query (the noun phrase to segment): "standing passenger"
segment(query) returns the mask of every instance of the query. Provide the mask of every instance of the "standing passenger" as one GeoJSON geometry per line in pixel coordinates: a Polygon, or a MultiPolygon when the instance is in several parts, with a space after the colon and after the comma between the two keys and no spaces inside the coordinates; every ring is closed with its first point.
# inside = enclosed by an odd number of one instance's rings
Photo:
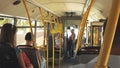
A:
{"type": "Polygon", "coordinates": [[[72,57],[73,57],[74,53],[75,41],[75,36],[74,29],[72,29],[71,32],[71,36],[69,37],[67,47],[68,45],[67,49],[68,48],[67,50],[69,51],[69,56],[72,57]]]}
{"type": "Polygon", "coordinates": [[[16,38],[15,40],[16,36],[16,30],[17,32],[16,26],[13,25],[9,23],[7,23],[3,25],[1,31],[1,32],[0,36],[1,34],[0,39],[0,55],[1,53],[0,58],[0,68],[26,68],[23,60],[22,54],[21,54],[19,49],[15,49],[16,47],[16,38]],[[17,50],[16,52],[14,51],[17,50]]]}

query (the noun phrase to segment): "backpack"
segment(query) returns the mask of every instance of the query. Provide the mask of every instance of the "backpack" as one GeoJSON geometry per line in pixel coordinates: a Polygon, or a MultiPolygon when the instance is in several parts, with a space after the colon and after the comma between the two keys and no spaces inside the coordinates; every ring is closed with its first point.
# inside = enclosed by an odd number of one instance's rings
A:
{"type": "Polygon", "coordinates": [[[20,65],[19,65],[16,53],[15,49],[10,46],[10,44],[6,43],[0,43],[0,68],[20,68],[20,65]]]}

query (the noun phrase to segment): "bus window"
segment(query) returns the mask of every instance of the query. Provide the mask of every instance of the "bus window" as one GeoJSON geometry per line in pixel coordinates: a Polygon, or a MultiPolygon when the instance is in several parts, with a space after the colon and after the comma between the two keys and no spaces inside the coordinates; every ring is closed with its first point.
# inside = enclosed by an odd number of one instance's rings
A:
{"type": "Polygon", "coordinates": [[[42,26],[44,26],[42,22],[41,21],[37,21],[37,25],[36,34],[36,42],[37,46],[39,46],[43,45],[44,35],[44,27],[42,26]]]}
{"type": "Polygon", "coordinates": [[[8,23],[14,24],[14,19],[12,18],[0,17],[0,28],[3,24],[8,23]]]}
{"type": "MultiPolygon", "coordinates": [[[[29,22],[28,20],[21,19],[17,19],[17,24],[16,22],[17,30],[17,45],[20,45],[25,44],[25,41],[24,37],[27,32],[31,32],[29,22]]],[[[35,21],[30,22],[32,23],[33,29],[32,27],[33,33],[34,35],[35,29],[35,21]]]]}

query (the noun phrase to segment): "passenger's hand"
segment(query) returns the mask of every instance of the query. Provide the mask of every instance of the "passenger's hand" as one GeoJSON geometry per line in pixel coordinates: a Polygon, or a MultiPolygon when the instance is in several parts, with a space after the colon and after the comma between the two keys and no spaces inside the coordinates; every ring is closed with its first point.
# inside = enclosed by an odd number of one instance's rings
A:
{"type": "Polygon", "coordinates": [[[30,65],[27,65],[27,68],[34,68],[32,64],[28,64],[30,65]]]}

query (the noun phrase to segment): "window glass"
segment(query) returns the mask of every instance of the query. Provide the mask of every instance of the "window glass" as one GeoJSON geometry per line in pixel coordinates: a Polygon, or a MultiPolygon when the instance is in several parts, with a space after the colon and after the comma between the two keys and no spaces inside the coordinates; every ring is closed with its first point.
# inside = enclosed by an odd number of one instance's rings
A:
{"type": "MultiPolygon", "coordinates": [[[[30,30],[30,25],[28,20],[25,20],[25,19],[17,19],[16,27],[17,27],[17,35],[16,35],[16,45],[23,45],[23,44],[26,44],[26,41],[25,41],[25,36],[27,32],[31,32],[31,30],[30,30]]],[[[35,33],[35,21],[32,21],[31,23],[33,27],[32,27],[32,30],[33,30],[33,35],[34,33],[36,34],[35,36],[36,38],[34,40],[36,40],[36,44],[37,44],[37,46],[43,45],[43,40],[44,40],[44,26],[43,23],[41,21],[38,21],[36,22],[37,24],[36,25],[38,26],[36,27],[36,33],[35,33]]],[[[5,23],[11,23],[14,24],[14,18],[0,17],[0,29],[4,23],[5,24],[5,23]]],[[[0,30],[1,30],[1,29],[0,30]]]]}
{"type": "MultiPolygon", "coordinates": [[[[17,19],[17,24],[15,25],[20,26],[30,26],[30,25],[28,20],[21,19],[17,19]]],[[[33,21],[31,22],[32,26],[35,26],[35,22],[33,21]]]]}
{"type": "Polygon", "coordinates": [[[37,28],[36,39],[37,46],[39,46],[43,45],[44,35],[44,30],[42,29],[37,28]]]}
{"type": "Polygon", "coordinates": [[[0,18],[0,33],[1,31],[1,27],[4,25],[2,24],[9,23],[14,24],[14,19],[13,18],[1,17],[0,18]]]}
{"type": "MultiPolygon", "coordinates": [[[[30,29],[31,28],[17,28],[17,45],[20,45],[25,44],[25,36],[27,32],[31,32],[30,29]]],[[[33,34],[34,32],[34,28],[32,28],[33,30],[33,34]]]]}
{"type": "Polygon", "coordinates": [[[44,26],[43,23],[44,22],[38,21],[37,24],[37,26],[44,26]]]}
{"type": "Polygon", "coordinates": [[[11,18],[0,17],[0,28],[3,24],[8,23],[14,24],[14,20],[15,19],[11,18]]]}
{"type": "Polygon", "coordinates": [[[37,22],[36,37],[36,42],[37,46],[39,46],[43,45],[44,35],[44,30],[43,23],[40,21],[37,22]]]}

